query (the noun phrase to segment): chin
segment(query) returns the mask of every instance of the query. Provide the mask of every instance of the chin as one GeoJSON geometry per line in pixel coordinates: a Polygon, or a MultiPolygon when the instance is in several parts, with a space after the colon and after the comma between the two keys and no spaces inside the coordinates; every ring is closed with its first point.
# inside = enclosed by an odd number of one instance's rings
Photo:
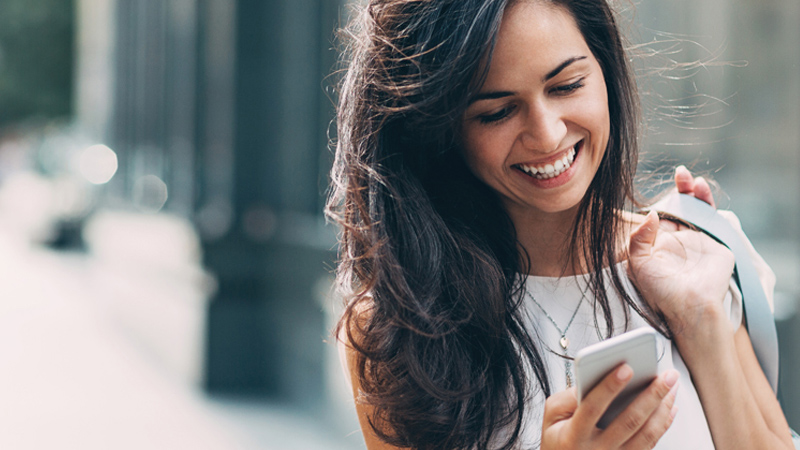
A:
{"type": "Polygon", "coordinates": [[[543,202],[533,205],[536,209],[543,213],[556,214],[576,210],[583,200],[586,194],[585,192],[581,195],[570,195],[548,202],[543,202]]]}

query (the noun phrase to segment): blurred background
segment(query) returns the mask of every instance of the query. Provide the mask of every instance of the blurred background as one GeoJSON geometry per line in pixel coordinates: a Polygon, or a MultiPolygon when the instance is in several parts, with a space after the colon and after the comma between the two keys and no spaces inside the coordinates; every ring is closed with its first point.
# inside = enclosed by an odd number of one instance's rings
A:
{"type": "MultiPolygon", "coordinates": [[[[322,216],[329,167],[335,76],[334,30],[347,19],[347,0],[0,0],[0,268],[0,447],[17,449],[72,448],[235,449],[358,449],[364,447],[330,333],[340,308],[331,288],[337,233],[322,216]]],[[[800,355],[800,319],[797,312],[800,295],[800,101],[800,4],[793,0],[708,0],[703,2],[642,0],[624,3],[624,27],[633,45],[648,122],[641,173],[653,179],[669,178],[669,168],[680,163],[719,182],[718,203],[737,212],[748,235],[777,274],[776,315],[782,350],[781,400],[790,423],[800,429],[800,424],[800,355]]]]}

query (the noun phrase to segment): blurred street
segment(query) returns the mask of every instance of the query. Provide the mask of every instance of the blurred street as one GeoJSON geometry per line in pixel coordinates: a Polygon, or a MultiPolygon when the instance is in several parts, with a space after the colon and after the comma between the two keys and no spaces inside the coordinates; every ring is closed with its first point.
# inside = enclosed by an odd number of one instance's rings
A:
{"type": "MultiPolygon", "coordinates": [[[[0,449],[121,449],[364,450],[351,395],[331,335],[343,303],[332,288],[337,256],[337,230],[323,215],[336,136],[335,107],[340,77],[339,51],[346,46],[334,33],[347,22],[354,0],[2,0],[0,8],[0,449]]],[[[637,174],[643,194],[651,196],[668,187],[676,164],[718,183],[717,206],[737,213],[748,236],[777,274],[775,309],[781,352],[780,398],[790,425],[800,430],[800,235],[800,126],[800,51],[800,1],[642,1],[618,11],[628,38],[642,98],[644,135],[637,174]]]]}
{"type": "Polygon", "coordinates": [[[280,405],[249,399],[245,401],[211,398],[200,390],[191,388],[150,353],[117,323],[109,306],[111,299],[99,295],[98,281],[104,278],[104,269],[96,259],[85,254],[60,253],[29,245],[18,237],[1,230],[0,235],[0,389],[0,449],[276,449],[329,450],[358,448],[358,433],[349,437],[333,431],[313,418],[280,405]]]}

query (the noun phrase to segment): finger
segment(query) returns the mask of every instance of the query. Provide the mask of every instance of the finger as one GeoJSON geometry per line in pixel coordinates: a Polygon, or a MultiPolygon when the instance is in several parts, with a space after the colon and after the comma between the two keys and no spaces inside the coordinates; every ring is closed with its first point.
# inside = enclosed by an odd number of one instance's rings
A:
{"type": "Polygon", "coordinates": [[[659,227],[659,219],[656,211],[651,211],[646,217],[644,221],[633,231],[630,237],[630,244],[629,249],[631,258],[642,257],[646,257],[651,254],[653,245],[654,245],[659,227]]]}
{"type": "Polygon", "coordinates": [[[633,369],[627,364],[623,364],[617,368],[603,378],[601,382],[591,390],[587,396],[582,401],[579,408],[575,411],[575,420],[585,424],[585,429],[594,430],[596,425],[613,400],[624,388],[633,377],[633,369]]]}
{"type": "Polygon", "coordinates": [[[699,199],[707,203],[713,207],[716,207],[710,187],[707,181],[703,177],[699,177],[695,179],[694,186],[694,196],[699,199]]]}
{"type": "MultiPolygon", "coordinates": [[[[674,403],[674,389],[677,385],[679,374],[674,370],[669,370],[653,380],[647,388],[638,395],[630,405],[612,421],[603,433],[603,438],[607,439],[609,443],[618,443],[625,442],[641,432],[651,418],[665,401],[674,403]]],[[[649,428],[647,435],[652,437],[652,431],[658,426],[649,428]]],[[[672,407],[670,403],[668,410],[672,407]]]]}
{"type": "Polygon", "coordinates": [[[685,166],[681,165],[676,167],[675,172],[675,183],[677,188],[680,193],[692,195],[694,193],[695,185],[695,181],[689,170],[685,166]]]}
{"type": "Polygon", "coordinates": [[[547,398],[545,405],[543,422],[545,428],[557,422],[570,418],[575,412],[578,406],[576,389],[573,387],[566,390],[553,394],[547,398]]]}
{"type": "Polygon", "coordinates": [[[622,446],[622,450],[630,450],[646,448],[654,448],[657,443],[666,432],[672,424],[678,411],[678,407],[675,403],[676,393],[675,386],[661,403],[653,414],[648,419],[644,426],[622,446]]]}

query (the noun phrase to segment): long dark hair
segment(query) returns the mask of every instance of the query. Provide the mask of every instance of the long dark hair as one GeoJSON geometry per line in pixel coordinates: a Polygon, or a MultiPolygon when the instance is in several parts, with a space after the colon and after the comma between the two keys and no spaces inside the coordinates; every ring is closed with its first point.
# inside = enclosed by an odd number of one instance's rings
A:
{"type": "MultiPolygon", "coordinates": [[[[339,92],[336,153],[327,214],[341,226],[338,280],[348,304],[337,329],[358,354],[356,370],[362,393],[360,400],[372,406],[371,424],[379,438],[396,446],[418,448],[512,448],[519,438],[526,400],[535,384],[548,396],[551,391],[540,352],[519,310],[529,261],[517,240],[515,229],[495,193],[473,176],[459,154],[459,126],[469,98],[478,91],[488,69],[503,14],[511,0],[370,0],[356,15],[347,31],[346,70],[339,92]]],[[[611,129],[608,149],[581,205],[572,232],[571,248],[583,251],[589,266],[595,302],[612,332],[613,326],[602,268],[612,267],[612,284],[625,302],[637,307],[624,290],[616,265],[621,224],[620,213],[633,199],[633,176],[637,159],[638,100],[614,17],[605,0],[552,0],[570,12],[603,71],[607,84],[611,129]]]]}

